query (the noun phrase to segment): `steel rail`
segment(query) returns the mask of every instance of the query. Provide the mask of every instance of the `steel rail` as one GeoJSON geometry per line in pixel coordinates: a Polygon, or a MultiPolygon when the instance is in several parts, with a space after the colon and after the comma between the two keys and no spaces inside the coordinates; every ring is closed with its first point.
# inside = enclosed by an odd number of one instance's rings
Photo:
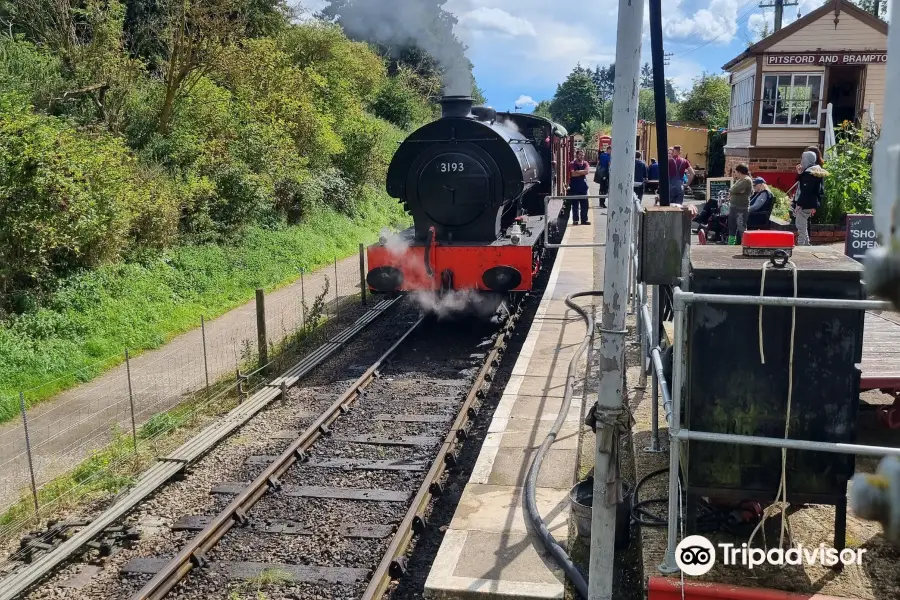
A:
{"type": "Polygon", "coordinates": [[[271,489],[278,489],[281,485],[279,479],[295,462],[307,460],[305,452],[324,434],[328,432],[328,427],[359,398],[363,389],[374,379],[379,368],[418,327],[425,320],[423,315],[325,411],[277,458],[222,511],[146,584],[132,596],[130,600],[161,600],[196,566],[203,566],[206,562],[205,556],[235,524],[246,524],[248,520],[247,512],[271,489]]]}
{"type": "Polygon", "coordinates": [[[211,424],[199,434],[156,463],[141,475],[136,486],[125,496],[102,513],[87,526],[53,550],[41,556],[26,568],[11,574],[0,581],[0,600],[13,600],[35,585],[73,556],[108,527],[128,514],[144,500],[262,410],[270,403],[281,396],[281,381],[291,387],[313,369],[339,350],[376,319],[398,302],[399,298],[393,298],[379,303],[333,340],[325,343],[290,369],[220,419],[211,424]]]}
{"type": "Polygon", "coordinates": [[[386,592],[392,579],[402,577],[406,570],[404,555],[415,533],[421,533],[425,521],[424,513],[432,498],[441,494],[437,484],[448,466],[453,462],[453,451],[468,435],[467,424],[476,415],[474,405],[477,399],[483,397],[482,385],[486,381],[491,382],[491,371],[499,365],[499,360],[522,313],[521,303],[514,314],[512,314],[497,337],[470,389],[463,404],[434,461],[411,504],[409,509],[401,522],[362,596],[362,600],[380,600],[386,592]]]}

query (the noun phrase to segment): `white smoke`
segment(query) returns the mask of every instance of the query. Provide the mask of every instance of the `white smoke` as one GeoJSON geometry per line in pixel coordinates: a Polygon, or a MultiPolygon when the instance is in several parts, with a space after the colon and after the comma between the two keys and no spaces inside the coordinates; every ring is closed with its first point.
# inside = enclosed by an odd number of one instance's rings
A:
{"type": "Polygon", "coordinates": [[[385,239],[385,247],[392,256],[399,257],[405,255],[410,246],[408,240],[392,232],[388,228],[383,228],[380,233],[380,238],[385,239]]]}
{"type": "Polygon", "coordinates": [[[436,316],[438,320],[442,320],[462,316],[475,316],[481,319],[488,319],[500,313],[509,311],[501,294],[488,293],[470,289],[462,290],[449,290],[442,293],[427,291],[419,291],[409,294],[424,312],[436,316]]]}

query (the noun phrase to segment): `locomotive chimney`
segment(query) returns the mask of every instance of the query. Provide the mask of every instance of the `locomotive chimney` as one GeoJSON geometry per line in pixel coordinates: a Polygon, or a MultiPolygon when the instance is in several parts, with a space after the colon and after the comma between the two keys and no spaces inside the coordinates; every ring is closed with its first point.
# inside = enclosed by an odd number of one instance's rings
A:
{"type": "Polygon", "coordinates": [[[445,96],[441,99],[442,113],[442,118],[454,117],[463,118],[467,117],[470,113],[474,102],[471,96],[453,95],[455,96],[445,96]]]}

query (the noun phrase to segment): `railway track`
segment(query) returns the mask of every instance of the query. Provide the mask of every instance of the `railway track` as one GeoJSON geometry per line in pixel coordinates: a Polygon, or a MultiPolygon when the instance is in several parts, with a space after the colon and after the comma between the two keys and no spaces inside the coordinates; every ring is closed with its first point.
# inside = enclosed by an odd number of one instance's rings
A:
{"type": "Polygon", "coordinates": [[[355,382],[277,455],[249,456],[247,466],[261,465],[251,482],[224,482],[212,491],[232,498],[218,514],[182,519],[175,528],[201,529],[172,559],[138,559],[125,566],[125,573],[153,575],[129,600],[161,599],[168,596],[191,597],[208,593],[221,581],[232,581],[231,592],[245,586],[294,588],[294,596],[374,599],[383,597],[392,580],[405,575],[406,552],[413,537],[426,528],[425,511],[433,496],[441,494],[441,477],[455,462],[457,445],[466,438],[468,421],[474,414],[519,315],[508,318],[485,352],[460,356],[460,347],[441,348],[423,335],[418,342],[431,348],[431,356],[409,347],[411,337],[423,327],[423,317],[418,318],[355,382]],[[471,373],[465,378],[446,378],[462,370],[471,373]],[[388,362],[401,352],[404,356],[391,366],[388,362]],[[353,555],[333,551],[344,547],[353,555]]]}
{"type": "MultiPolygon", "coordinates": [[[[431,500],[442,492],[441,478],[454,466],[459,449],[521,312],[521,307],[500,325],[430,323],[407,309],[392,317],[393,336],[377,345],[370,340],[346,358],[338,382],[304,390],[306,415],[294,419],[296,397],[288,396],[288,405],[266,410],[290,429],[278,431],[249,425],[236,433],[260,437],[248,456],[234,449],[219,463],[230,463],[223,479],[206,478],[192,487],[192,495],[206,494],[204,502],[193,498],[166,524],[173,542],[140,549],[101,585],[91,582],[73,585],[59,576],[32,591],[28,598],[76,598],[99,597],[135,600],[149,598],[254,597],[270,588],[296,598],[380,598],[407,569],[406,555],[417,534],[426,529],[426,512],[431,500]],[[347,385],[346,371],[363,372],[347,385]]],[[[172,509],[170,504],[147,509],[155,514],[172,509]]]]}

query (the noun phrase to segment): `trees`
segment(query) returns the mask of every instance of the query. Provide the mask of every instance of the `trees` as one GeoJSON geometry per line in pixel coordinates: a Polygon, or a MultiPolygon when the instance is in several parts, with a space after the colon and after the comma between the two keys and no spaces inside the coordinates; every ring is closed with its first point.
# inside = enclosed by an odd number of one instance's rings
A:
{"type": "Polygon", "coordinates": [[[604,67],[598,65],[591,74],[591,78],[595,86],[596,91],[600,104],[600,120],[605,123],[611,122],[612,116],[611,102],[614,94],[615,62],[609,65],[604,67]]]}
{"type": "Polygon", "coordinates": [[[550,109],[551,101],[547,100],[542,100],[537,104],[533,110],[532,114],[541,117],[549,119],[553,119],[550,109]]]}
{"type": "Polygon", "coordinates": [[[641,88],[648,89],[652,89],[654,84],[653,77],[653,69],[649,63],[645,62],[640,71],[641,82],[640,83],[641,88]]]}
{"type": "Polygon", "coordinates": [[[887,15],[888,0],[856,0],[854,1],[864,10],[882,19],[886,19],[887,15]]]}
{"type": "Polygon", "coordinates": [[[719,76],[705,73],[694,79],[693,86],[687,93],[685,98],[680,105],[680,116],[682,120],[701,122],[714,129],[726,127],[728,122],[731,91],[727,76],[719,76]]]}
{"type": "Polygon", "coordinates": [[[562,84],[558,85],[556,93],[550,105],[550,111],[554,118],[571,132],[577,131],[582,125],[598,115],[600,107],[600,99],[598,98],[596,86],[589,71],[585,70],[579,64],[562,84]]]}

